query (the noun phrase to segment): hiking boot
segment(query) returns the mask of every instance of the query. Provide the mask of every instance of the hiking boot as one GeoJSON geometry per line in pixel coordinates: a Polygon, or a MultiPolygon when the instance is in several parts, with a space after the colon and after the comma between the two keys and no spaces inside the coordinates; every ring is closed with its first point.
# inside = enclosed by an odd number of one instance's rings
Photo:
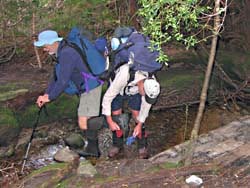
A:
{"type": "Polygon", "coordinates": [[[108,152],[108,156],[111,158],[112,158],[118,155],[121,149],[120,148],[115,146],[111,146],[111,147],[108,152]]]}
{"type": "Polygon", "coordinates": [[[147,159],[148,157],[148,151],[146,147],[142,147],[144,148],[140,148],[139,151],[139,158],[142,159],[147,159]]]}
{"type": "Polygon", "coordinates": [[[99,116],[97,117],[93,117],[89,119],[88,120],[87,125],[88,123],[88,127],[87,130],[84,131],[84,134],[87,139],[87,144],[86,148],[81,150],[77,150],[78,154],[83,157],[96,157],[96,158],[100,157],[100,153],[98,143],[98,131],[103,127],[105,118],[103,116],[99,116]]]}
{"type": "Polygon", "coordinates": [[[98,158],[100,157],[100,153],[98,145],[98,140],[96,139],[97,140],[93,140],[87,139],[88,143],[87,142],[87,146],[85,150],[77,150],[77,152],[80,156],[85,157],[93,157],[98,158]]]}

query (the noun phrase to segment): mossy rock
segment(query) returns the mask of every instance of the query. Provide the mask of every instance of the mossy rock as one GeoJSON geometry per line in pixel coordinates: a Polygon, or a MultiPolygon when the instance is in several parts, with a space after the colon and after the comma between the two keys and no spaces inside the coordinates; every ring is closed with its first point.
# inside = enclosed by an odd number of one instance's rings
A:
{"type": "Polygon", "coordinates": [[[72,148],[83,148],[85,144],[84,139],[80,134],[76,133],[72,133],[68,135],[64,140],[66,144],[67,145],[72,148]]]}
{"type": "Polygon", "coordinates": [[[16,119],[13,112],[10,109],[0,108],[0,146],[6,146],[10,144],[13,140],[17,139],[17,137],[20,131],[20,128],[16,119]]]}
{"type": "Polygon", "coordinates": [[[39,188],[46,187],[57,187],[57,184],[68,174],[70,174],[70,163],[55,163],[34,171],[28,176],[24,179],[22,183],[23,183],[24,187],[28,187],[32,188],[35,187],[39,188]]]}

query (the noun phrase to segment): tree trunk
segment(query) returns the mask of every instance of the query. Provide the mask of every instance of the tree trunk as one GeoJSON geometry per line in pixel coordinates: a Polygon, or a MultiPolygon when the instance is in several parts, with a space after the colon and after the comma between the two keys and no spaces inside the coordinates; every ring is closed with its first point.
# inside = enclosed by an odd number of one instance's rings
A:
{"type": "MultiPolygon", "coordinates": [[[[35,34],[35,13],[33,13],[32,18],[32,28],[33,38],[33,42],[35,42],[35,37],[36,39],[35,34]]],[[[42,68],[42,64],[40,58],[37,48],[34,46],[34,48],[37,60],[39,68],[42,68]]]]}
{"type": "Polygon", "coordinates": [[[185,164],[186,166],[191,164],[192,158],[193,153],[195,148],[195,144],[197,139],[200,127],[200,125],[203,115],[205,107],[205,103],[207,98],[207,93],[212,70],[214,63],[216,51],[218,36],[220,28],[220,16],[219,12],[220,6],[220,0],[215,0],[215,13],[216,15],[214,19],[214,35],[212,39],[212,43],[208,62],[205,78],[203,85],[202,91],[201,92],[199,108],[197,114],[192,132],[191,131],[191,136],[189,146],[188,146],[185,160],[185,164]]]}
{"type": "Polygon", "coordinates": [[[131,18],[131,25],[133,25],[138,31],[140,26],[139,24],[136,18],[137,18],[136,15],[137,9],[137,5],[136,0],[129,0],[129,14],[131,18]]]}

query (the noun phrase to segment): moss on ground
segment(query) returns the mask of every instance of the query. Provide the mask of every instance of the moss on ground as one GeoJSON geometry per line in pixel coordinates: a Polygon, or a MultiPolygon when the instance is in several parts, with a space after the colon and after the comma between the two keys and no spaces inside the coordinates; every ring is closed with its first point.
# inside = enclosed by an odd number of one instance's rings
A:
{"type": "Polygon", "coordinates": [[[8,92],[8,91],[20,89],[20,88],[17,83],[9,83],[7,84],[1,84],[0,87],[0,93],[8,92]]]}
{"type": "MultiPolygon", "coordinates": [[[[59,98],[54,101],[47,104],[46,103],[46,107],[41,110],[40,114],[39,123],[42,124],[66,118],[76,118],[77,114],[77,110],[79,99],[75,96],[61,95],[59,98]]],[[[38,117],[39,108],[34,104],[35,105],[28,106],[26,109],[16,113],[18,121],[22,128],[23,127],[32,127],[38,117]]]]}
{"type": "Polygon", "coordinates": [[[249,75],[250,67],[250,55],[243,54],[245,55],[234,53],[224,53],[220,52],[219,55],[219,59],[218,61],[219,63],[227,74],[234,79],[243,79],[239,77],[242,77],[243,75],[247,76],[249,75]]]}
{"type": "Polygon", "coordinates": [[[21,94],[23,94],[29,91],[27,90],[29,89],[19,89],[12,91],[8,91],[0,94],[0,101],[4,101],[15,98],[16,97],[21,94]]]}
{"type": "Polygon", "coordinates": [[[29,173],[28,178],[31,178],[38,175],[48,171],[65,170],[63,169],[68,168],[69,163],[53,163],[55,164],[50,164],[34,171],[30,174],[29,173]]]}
{"type": "Polygon", "coordinates": [[[156,165],[152,167],[147,170],[146,171],[146,172],[151,173],[155,173],[161,171],[159,170],[168,169],[173,169],[178,168],[183,166],[183,163],[176,163],[170,162],[166,162],[158,165],[156,165]]]}
{"type": "Polygon", "coordinates": [[[13,112],[10,109],[6,108],[0,107],[0,126],[7,126],[5,125],[16,127],[14,128],[18,127],[18,123],[15,117],[13,112]]]}
{"type": "Polygon", "coordinates": [[[181,163],[175,163],[168,162],[161,164],[161,168],[162,167],[166,169],[178,168],[183,166],[185,164],[181,163]]]}
{"type": "Polygon", "coordinates": [[[170,88],[172,88],[179,91],[189,87],[193,84],[196,83],[202,86],[203,79],[204,75],[205,74],[201,72],[187,71],[169,70],[170,71],[162,72],[158,75],[159,82],[160,80],[161,87],[170,88]]]}

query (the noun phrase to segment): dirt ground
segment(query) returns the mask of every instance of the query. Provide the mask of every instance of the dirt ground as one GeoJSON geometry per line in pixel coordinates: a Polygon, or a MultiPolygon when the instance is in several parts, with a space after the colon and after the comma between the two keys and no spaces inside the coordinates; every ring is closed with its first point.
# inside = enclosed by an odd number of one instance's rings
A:
{"type": "MultiPolygon", "coordinates": [[[[119,177],[114,181],[95,187],[149,187],[147,188],[156,187],[196,187],[185,184],[185,178],[190,175],[195,174],[202,178],[204,182],[202,187],[223,187],[227,188],[242,187],[250,187],[250,160],[249,155],[246,159],[243,155],[235,159],[230,164],[219,166],[215,169],[213,163],[194,164],[189,167],[182,167],[175,169],[164,169],[157,171],[148,173],[144,172],[129,176],[119,177]]],[[[24,83],[28,83],[30,91],[25,95],[9,101],[9,104],[14,108],[19,108],[27,103],[34,102],[37,95],[45,89],[52,70],[52,64],[43,64],[43,69],[38,69],[38,67],[34,67],[30,62],[18,60],[18,62],[8,64],[0,65],[0,73],[1,77],[0,84],[19,81],[24,83]]],[[[89,180],[89,185],[91,185],[91,180],[89,180]]],[[[88,185],[88,179],[85,184],[88,185]]],[[[185,96],[189,96],[188,92],[185,96]]],[[[224,156],[226,160],[228,156],[224,156]]]]}

